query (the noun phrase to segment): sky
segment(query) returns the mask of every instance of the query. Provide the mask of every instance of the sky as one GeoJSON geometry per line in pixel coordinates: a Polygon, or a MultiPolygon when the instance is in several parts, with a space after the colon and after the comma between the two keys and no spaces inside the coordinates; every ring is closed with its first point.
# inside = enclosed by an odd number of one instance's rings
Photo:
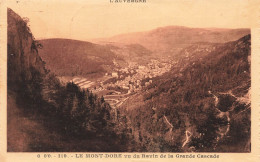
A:
{"type": "Polygon", "coordinates": [[[146,3],[110,3],[110,0],[35,0],[8,0],[7,5],[22,17],[26,17],[30,20],[29,24],[32,32],[36,39],[51,38],[65,38],[81,40],[88,40],[96,38],[103,38],[125,33],[151,30],[159,27],[175,25],[180,26],[208,28],[212,27],[219,28],[251,28],[256,19],[252,13],[257,10],[256,5],[259,1],[255,0],[170,0],[146,0],[146,3]]]}

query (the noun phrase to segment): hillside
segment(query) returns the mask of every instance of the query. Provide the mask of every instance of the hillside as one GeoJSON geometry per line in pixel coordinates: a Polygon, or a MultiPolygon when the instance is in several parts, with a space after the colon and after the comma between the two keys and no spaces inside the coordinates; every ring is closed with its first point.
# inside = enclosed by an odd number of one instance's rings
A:
{"type": "Polygon", "coordinates": [[[191,28],[179,26],[167,26],[144,32],[131,33],[118,35],[110,38],[103,38],[94,40],[95,42],[108,43],[118,43],[131,44],[135,43],[141,45],[155,53],[162,55],[169,55],[171,56],[177,54],[183,49],[195,43],[203,42],[216,43],[223,43],[237,40],[245,35],[250,34],[250,29],[229,29],[207,28],[191,28]]]}
{"type": "MultiPolygon", "coordinates": [[[[12,10],[8,8],[8,76],[7,109],[7,152],[49,152],[53,151],[60,152],[67,152],[71,151],[76,152],[83,151],[98,152],[123,151],[127,150],[126,146],[128,143],[122,132],[125,128],[117,126],[113,121],[113,111],[109,105],[103,99],[98,97],[88,90],[82,90],[72,82],[62,86],[56,76],[45,68],[45,64],[42,60],[38,52],[42,45],[34,39],[33,35],[27,25],[27,21],[23,19],[12,10]]],[[[100,54],[104,57],[109,58],[108,54],[100,54]]],[[[94,45],[89,44],[93,50],[94,45]]]]}
{"type": "Polygon", "coordinates": [[[59,76],[83,76],[100,77],[107,73],[111,72],[119,68],[123,68],[129,65],[129,63],[134,62],[141,64],[146,64],[149,60],[153,58],[151,55],[152,52],[142,46],[138,44],[134,44],[126,45],[115,44],[101,45],[88,42],[66,39],[47,39],[43,40],[39,40],[39,42],[43,47],[38,51],[43,60],[46,64],[46,68],[50,70],[59,76]]]}
{"type": "Polygon", "coordinates": [[[134,62],[138,64],[139,65],[145,65],[151,61],[151,59],[155,59],[154,55],[153,57],[153,52],[143,46],[139,44],[125,44],[127,45],[116,43],[112,43],[107,45],[107,46],[114,47],[110,49],[117,55],[121,57],[129,64],[133,63],[134,62]]]}
{"type": "Polygon", "coordinates": [[[39,51],[40,56],[46,64],[46,68],[50,70],[59,76],[68,76],[73,77],[77,76],[97,78],[104,76],[105,73],[118,70],[118,69],[127,67],[130,63],[136,63],[140,65],[144,65],[148,63],[153,59],[164,59],[169,56],[174,60],[178,57],[185,57],[180,55],[181,51],[191,46],[199,44],[212,44],[223,43],[236,40],[245,35],[250,33],[250,30],[246,29],[213,29],[192,28],[173,26],[169,26],[145,32],[132,33],[115,36],[111,38],[107,38],[94,40],[95,43],[66,39],[51,39],[39,40],[39,42],[43,47],[39,51]]]}
{"type": "MultiPolygon", "coordinates": [[[[250,118],[251,114],[250,107],[250,61],[251,45],[250,34],[238,40],[217,45],[200,59],[189,59],[187,65],[182,66],[183,62],[178,63],[173,67],[171,71],[162,76],[153,79],[153,83],[142,92],[131,97],[121,106],[120,112],[126,116],[132,128],[135,139],[142,147],[141,151],[186,151],[209,152],[250,152],[250,118]]],[[[190,50],[189,57],[196,54],[196,50],[190,50]]],[[[189,49],[194,49],[194,45],[182,51],[188,53],[189,49]]]]}
{"type": "Polygon", "coordinates": [[[124,65],[124,60],[120,57],[116,55],[108,48],[104,46],[88,42],[66,39],[46,39],[38,41],[42,44],[43,48],[39,50],[39,54],[46,63],[46,67],[56,74],[60,76],[85,76],[91,74],[97,75],[98,76],[103,75],[107,72],[112,70],[116,66],[113,64],[113,60],[118,60],[116,61],[124,65]]]}

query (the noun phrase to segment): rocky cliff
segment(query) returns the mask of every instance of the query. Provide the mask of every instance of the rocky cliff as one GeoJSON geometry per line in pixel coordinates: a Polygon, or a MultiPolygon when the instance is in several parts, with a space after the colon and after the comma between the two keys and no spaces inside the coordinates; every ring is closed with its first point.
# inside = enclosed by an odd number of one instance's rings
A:
{"type": "Polygon", "coordinates": [[[35,40],[27,25],[27,20],[22,18],[10,9],[8,9],[8,65],[8,88],[15,89],[17,83],[18,83],[23,79],[29,80],[32,79],[32,68],[42,74],[45,74],[46,72],[44,65],[44,63],[40,57],[38,53],[37,45],[38,46],[40,46],[35,40]]]}

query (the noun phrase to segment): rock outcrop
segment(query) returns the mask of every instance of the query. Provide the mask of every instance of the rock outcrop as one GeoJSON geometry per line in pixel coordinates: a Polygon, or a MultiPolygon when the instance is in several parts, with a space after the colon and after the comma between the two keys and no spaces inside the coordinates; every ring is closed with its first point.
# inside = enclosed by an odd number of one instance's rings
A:
{"type": "Polygon", "coordinates": [[[32,77],[32,72],[31,68],[37,71],[42,74],[46,74],[46,70],[44,66],[44,63],[40,57],[38,53],[37,46],[39,46],[35,40],[27,25],[27,20],[22,18],[10,9],[8,9],[8,88],[15,89],[17,83],[24,79],[29,81],[32,77]]]}

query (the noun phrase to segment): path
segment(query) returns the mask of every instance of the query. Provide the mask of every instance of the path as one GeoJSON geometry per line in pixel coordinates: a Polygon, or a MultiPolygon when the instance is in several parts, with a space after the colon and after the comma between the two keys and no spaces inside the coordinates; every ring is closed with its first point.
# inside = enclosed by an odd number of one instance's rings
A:
{"type": "Polygon", "coordinates": [[[182,146],[183,147],[189,142],[192,135],[192,133],[190,131],[186,130],[185,132],[186,136],[186,140],[184,142],[182,146]]]}

